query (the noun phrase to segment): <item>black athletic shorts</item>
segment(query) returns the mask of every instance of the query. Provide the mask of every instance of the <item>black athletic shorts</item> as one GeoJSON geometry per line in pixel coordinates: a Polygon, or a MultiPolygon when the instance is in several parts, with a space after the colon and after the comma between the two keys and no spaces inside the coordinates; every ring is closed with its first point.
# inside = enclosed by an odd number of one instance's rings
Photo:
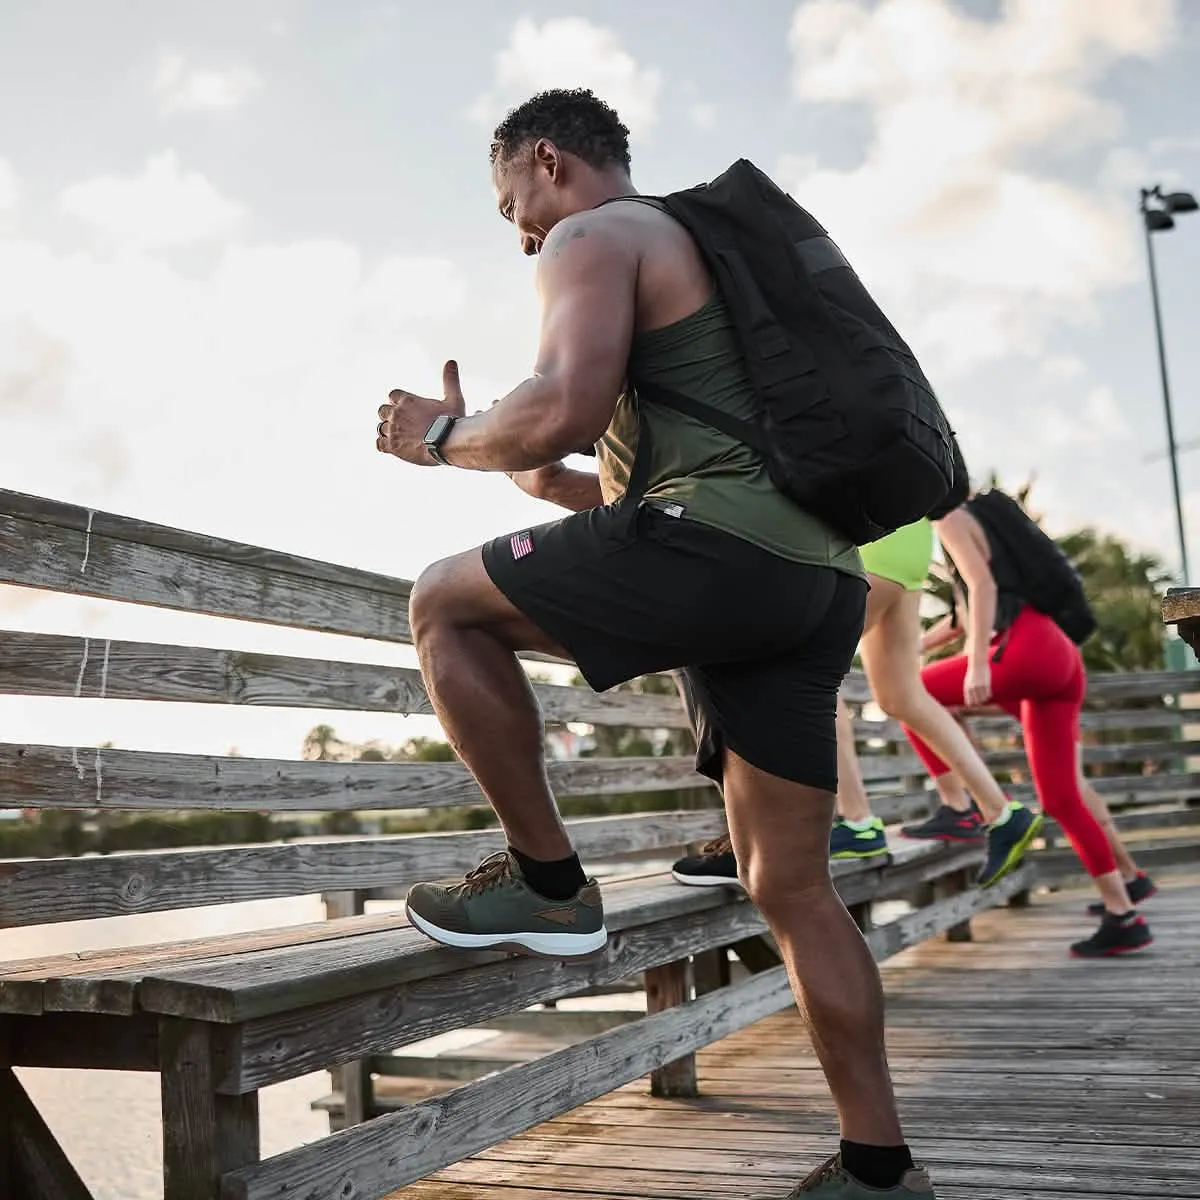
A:
{"type": "Polygon", "coordinates": [[[570,655],[591,687],[600,692],[642,674],[682,669],[698,742],[697,771],[720,782],[724,746],[769,774],[830,791],[836,790],[836,696],[862,634],[867,582],[828,567],[797,564],[724,532],[643,504],[632,512],[615,505],[597,508],[485,544],[482,557],[490,578],[518,610],[570,655]]]}

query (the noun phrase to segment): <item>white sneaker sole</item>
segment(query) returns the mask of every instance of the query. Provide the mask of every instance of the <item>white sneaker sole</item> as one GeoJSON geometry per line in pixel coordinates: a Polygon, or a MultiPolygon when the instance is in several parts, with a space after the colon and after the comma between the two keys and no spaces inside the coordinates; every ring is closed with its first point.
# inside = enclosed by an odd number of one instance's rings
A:
{"type": "Polygon", "coordinates": [[[675,881],[686,886],[709,887],[716,887],[720,886],[731,887],[744,890],[744,886],[739,879],[705,875],[691,875],[672,870],[672,876],[675,881]]]}
{"type": "Polygon", "coordinates": [[[571,959],[591,957],[603,951],[608,941],[607,929],[603,924],[599,930],[585,934],[520,932],[503,934],[473,934],[443,929],[422,917],[406,904],[406,912],[411,925],[436,942],[453,948],[481,950],[485,949],[506,950],[549,959],[571,959]]]}

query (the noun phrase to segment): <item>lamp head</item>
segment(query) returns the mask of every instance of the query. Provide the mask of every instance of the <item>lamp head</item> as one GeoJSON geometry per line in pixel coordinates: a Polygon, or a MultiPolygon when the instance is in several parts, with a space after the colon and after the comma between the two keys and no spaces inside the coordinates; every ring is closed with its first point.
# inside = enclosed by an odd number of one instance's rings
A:
{"type": "Polygon", "coordinates": [[[1161,209],[1148,209],[1143,212],[1146,228],[1151,232],[1167,231],[1173,228],[1175,224],[1173,217],[1168,212],[1161,209]]]}
{"type": "Polygon", "coordinates": [[[1161,198],[1168,213],[1182,213],[1196,211],[1200,206],[1196,198],[1191,192],[1180,191],[1165,194],[1161,198]]]}

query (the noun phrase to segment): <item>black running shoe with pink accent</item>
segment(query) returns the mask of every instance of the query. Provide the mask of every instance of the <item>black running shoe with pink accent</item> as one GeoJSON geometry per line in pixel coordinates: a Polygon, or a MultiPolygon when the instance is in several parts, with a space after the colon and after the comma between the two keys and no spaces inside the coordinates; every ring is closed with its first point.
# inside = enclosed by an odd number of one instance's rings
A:
{"type": "Polygon", "coordinates": [[[981,844],[985,837],[985,827],[981,813],[974,806],[966,812],[961,812],[942,804],[929,819],[921,823],[902,826],[901,832],[905,837],[924,840],[936,840],[972,844],[981,844]]]}
{"type": "Polygon", "coordinates": [[[1152,934],[1143,917],[1135,909],[1123,915],[1105,913],[1098,931],[1088,939],[1076,943],[1070,948],[1073,957],[1090,959],[1112,957],[1144,949],[1153,942],[1152,934]]]}

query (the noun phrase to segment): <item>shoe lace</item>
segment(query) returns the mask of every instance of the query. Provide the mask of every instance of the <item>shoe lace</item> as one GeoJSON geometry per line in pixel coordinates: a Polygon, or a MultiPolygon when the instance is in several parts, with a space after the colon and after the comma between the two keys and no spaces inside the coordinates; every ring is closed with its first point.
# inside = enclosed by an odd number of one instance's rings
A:
{"type": "Polygon", "coordinates": [[[488,857],[466,875],[462,883],[464,895],[468,896],[480,894],[512,878],[512,864],[507,852],[502,851],[488,857]]]}
{"type": "Polygon", "coordinates": [[[730,835],[726,833],[705,843],[701,848],[700,856],[713,856],[732,853],[732,844],[730,835]]]}
{"type": "Polygon", "coordinates": [[[840,1155],[835,1155],[817,1167],[806,1177],[799,1184],[788,1200],[798,1200],[803,1193],[815,1190],[816,1186],[826,1182],[840,1181],[844,1177],[845,1173],[841,1164],[840,1155]]]}

